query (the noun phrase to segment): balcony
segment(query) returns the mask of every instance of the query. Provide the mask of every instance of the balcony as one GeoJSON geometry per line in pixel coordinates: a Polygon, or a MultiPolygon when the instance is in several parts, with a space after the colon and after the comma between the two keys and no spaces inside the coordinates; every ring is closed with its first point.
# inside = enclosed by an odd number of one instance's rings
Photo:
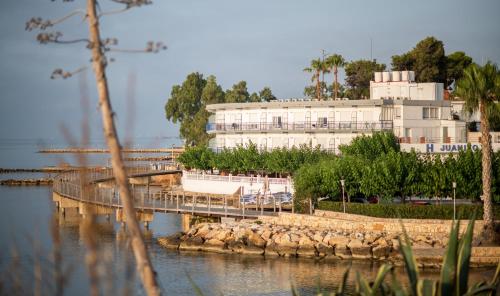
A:
{"type": "Polygon", "coordinates": [[[370,131],[393,130],[393,122],[389,120],[386,121],[348,121],[326,122],[312,122],[308,121],[284,123],[280,122],[276,123],[233,123],[229,124],[219,123],[208,123],[206,129],[208,133],[255,132],[359,132],[370,131]]]}

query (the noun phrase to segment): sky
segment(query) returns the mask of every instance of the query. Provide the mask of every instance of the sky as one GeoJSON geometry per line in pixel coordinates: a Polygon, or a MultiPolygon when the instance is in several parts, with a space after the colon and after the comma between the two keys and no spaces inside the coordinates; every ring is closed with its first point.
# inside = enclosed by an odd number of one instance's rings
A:
{"type": "MultiPolygon", "coordinates": [[[[108,55],[116,60],[107,67],[112,104],[116,114],[117,126],[120,137],[132,137],[139,142],[143,139],[167,145],[178,141],[178,126],[166,121],[164,106],[169,97],[172,86],[181,83],[189,73],[197,71],[206,76],[214,75],[225,90],[241,80],[246,80],[250,92],[258,91],[268,85],[279,99],[302,96],[304,87],[310,83],[310,74],[302,71],[314,58],[321,57],[322,51],[342,54],[348,61],[373,58],[390,66],[391,56],[411,50],[417,42],[430,35],[444,42],[446,54],[461,50],[480,64],[490,60],[500,65],[500,0],[466,0],[416,1],[394,0],[383,1],[285,0],[259,0],[247,1],[225,0],[157,0],[151,5],[104,17],[101,21],[102,37],[115,37],[119,39],[119,49],[142,49],[148,41],[161,41],[168,46],[168,50],[155,54],[132,54],[116,53],[108,55]]],[[[34,16],[50,19],[61,17],[74,10],[85,7],[85,1],[79,0],[68,3],[57,0],[0,0],[0,141],[12,139],[33,139],[41,141],[68,139],[67,133],[62,132],[62,126],[77,140],[80,136],[85,110],[89,113],[91,137],[96,140],[102,139],[101,117],[98,109],[93,72],[89,69],[68,79],[50,80],[51,72],[57,68],[72,70],[89,65],[90,54],[83,44],[61,45],[57,44],[41,45],[36,42],[36,32],[24,31],[25,22],[34,16]],[[86,109],[82,103],[87,92],[91,108],[86,109]]],[[[86,38],[87,24],[79,17],[74,17],[50,30],[62,32],[65,39],[86,38]]],[[[102,12],[122,7],[108,0],[100,0],[102,12]]]]}

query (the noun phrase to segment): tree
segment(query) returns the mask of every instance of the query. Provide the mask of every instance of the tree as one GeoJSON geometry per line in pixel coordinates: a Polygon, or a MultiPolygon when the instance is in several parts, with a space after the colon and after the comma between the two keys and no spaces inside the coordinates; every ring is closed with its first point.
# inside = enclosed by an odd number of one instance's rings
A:
{"type": "Polygon", "coordinates": [[[226,91],[225,98],[225,102],[228,103],[241,103],[248,102],[250,99],[250,95],[247,89],[247,84],[245,81],[241,81],[236,84],[234,84],[232,89],[226,91]]]}
{"type": "Polygon", "coordinates": [[[264,87],[259,93],[260,100],[264,102],[267,102],[278,99],[274,96],[274,95],[269,87],[264,87]]]}
{"type": "Polygon", "coordinates": [[[369,99],[369,90],[370,82],[372,78],[374,72],[384,71],[387,67],[383,64],[379,64],[374,61],[362,60],[358,60],[347,63],[345,67],[346,79],[346,84],[348,88],[347,95],[352,99],[369,99]]]}
{"type": "Polygon", "coordinates": [[[428,37],[417,43],[417,45],[412,50],[401,55],[396,55],[392,57],[392,69],[396,71],[409,70],[415,71],[415,77],[417,82],[437,82],[446,83],[446,59],[443,42],[432,37],[428,37]]]}
{"type": "Polygon", "coordinates": [[[465,100],[464,109],[471,114],[479,110],[480,114],[481,130],[482,160],[482,176],[483,190],[484,212],[483,216],[485,229],[485,236],[490,240],[494,240],[494,227],[491,188],[492,178],[492,150],[490,134],[490,126],[489,117],[494,107],[494,102],[498,100],[500,96],[500,74],[496,65],[489,62],[483,67],[473,64],[466,68],[464,72],[463,78],[458,81],[456,91],[459,96],[465,100]]]}
{"type": "Polygon", "coordinates": [[[311,73],[313,73],[313,75],[311,79],[311,82],[315,83],[316,89],[316,98],[321,101],[322,95],[322,90],[320,76],[321,73],[327,71],[327,68],[325,63],[319,59],[315,59],[311,61],[310,67],[306,67],[303,71],[311,73]]]}
{"type": "Polygon", "coordinates": [[[210,115],[206,108],[208,104],[224,103],[225,95],[221,86],[217,84],[216,77],[212,75],[205,80],[202,74],[196,72],[188,75],[182,85],[173,85],[171,95],[165,106],[166,118],[175,123],[180,122],[180,135],[184,140],[187,145],[195,145],[206,144],[213,137],[206,133],[206,125],[210,115]]]}
{"type": "Polygon", "coordinates": [[[446,87],[451,85],[458,80],[463,77],[463,73],[466,68],[472,63],[472,58],[468,56],[463,52],[458,51],[451,54],[446,57],[446,87]]]}
{"type": "Polygon", "coordinates": [[[338,54],[334,54],[330,56],[325,60],[326,63],[326,67],[330,69],[330,71],[332,71],[334,75],[334,81],[332,87],[334,89],[334,93],[333,98],[336,100],[338,96],[338,68],[340,68],[344,67],[346,63],[344,59],[341,55],[338,54]]]}
{"type": "MultiPolygon", "coordinates": [[[[89,28],[89,40],[83,39],[91,53],[91,61],[95,77],[106,143],[110,151],[113,174],[118,187],[126,219],[127,228],[131,238],[131,244],[135,259],[138,272],[148,295],[159,295],[160,292],[155,272],[148,253],[136,215],[133,197],[129,187],[129,183],[122,156],[122,152],[114,120],[106,72],[106,67],[108,62],[105,52],[114,50],[110,46],[118,44],[116,39],[101,39],[100,21],[102,16],[106,15],[106,12],[97,13],[97,0],[87,0],[84,14],[89,28]]],[[[26,25],[27,30],[37,29],[44,30],[80,13],[82,10],[78,10],[56,21],[44,21],[39,18],[32,18],[26,25]]],[[[53,33],[41,33],[36,37],[41,44],[53,43],[72,43],[76,41],[64,41],[59,39],[63,34],[59,32],[53,33]]],[[[121,11],[151,3],[149,0],[122,0],[114,2],[126,5],[121,11]]],[[[167,49],[160,43],[149,42],[145,50],[138,50],[142,52],[157,52],[161,49],[167,49]]],[[[72,73],[57,69],[52,73],[52,78],[58,77],[68,78],[78,71],[72,73]]],[[[96,295],[100,292],[93,281],[91,294],[96,295]]]]}

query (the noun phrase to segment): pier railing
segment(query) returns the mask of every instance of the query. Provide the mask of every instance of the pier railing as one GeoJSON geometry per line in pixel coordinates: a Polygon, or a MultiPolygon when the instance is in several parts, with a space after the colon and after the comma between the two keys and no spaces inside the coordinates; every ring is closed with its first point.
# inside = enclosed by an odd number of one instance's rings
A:
{"type": "MultiPolygon", "coordinates": [[[[274,215],[281,211],[284,206],[281,201],[273,199],[272,203],[264,204],[264,198],[259,198],[255,203],[249,204],[237,197],[205,195],[182,192],[165,191],[149,186],[138,187],[131,186],[135,209],[141,211],[185,213],[204,215],[210,215],[232,217],[257,217],[261,215],[274,215]]],[[[62,196],[75,200],[99,206],[110,207],[119,209],[124,207],[118,188],[112,186],[101,186],[92,182],[112,176],[112,169],[108,168],[102,169],[97,168],[60,174],[53,182],[53,191],[62,196]]],[[[127,171],[131,178],[136,174],[142,174],[150,172],[143,167],[138,167],[127,171]]]]}

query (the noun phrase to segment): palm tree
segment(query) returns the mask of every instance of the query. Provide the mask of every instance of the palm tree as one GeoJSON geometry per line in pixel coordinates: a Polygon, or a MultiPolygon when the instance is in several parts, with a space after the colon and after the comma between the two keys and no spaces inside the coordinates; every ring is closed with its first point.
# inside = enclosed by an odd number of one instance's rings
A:
{"type": "Polygon", "coordinates": [[[316,98],[321,101],[322,94],[320,76],[320,74],[325,72],[326,71],[327,71],[326,63],[325,63],[318,58],[311,61],[311,66],[306,68],[302,71],[309,72],[313,72],[313,77],[312,75],[311,81],[316,83],[316,98]]]}
{"type": "Polygon", "coordinates": [[[489,62],[482,67],[475,64],[468,66],[464,71],[463,78],[458,81],[456,91],[457,95],[465,100],[465,109],[471,114],[479,110],[480,114],[481,137],[480,140],[482,147],[482,168],[483,198],[484,206],[483,213],[485,237],[491,241],[494,239],[494,227],[492,201],[491,195],[492,151],[490,135],[490,124],[489,119],[495,109],[495,102],[500,98],[500,74],[496,65],[489,62]]]}
{"type": "Polygon", "coordinates": [[[338,68],[340,68],[344,67],[346,63],[344,59],[341,55],[337,54],[334,54],[330,56],[325,61],[328,68],[331,69],[334,75],[334,83],[333,87],[334,91],[334,99],[337,99],[338,91],[338,68]]]}

